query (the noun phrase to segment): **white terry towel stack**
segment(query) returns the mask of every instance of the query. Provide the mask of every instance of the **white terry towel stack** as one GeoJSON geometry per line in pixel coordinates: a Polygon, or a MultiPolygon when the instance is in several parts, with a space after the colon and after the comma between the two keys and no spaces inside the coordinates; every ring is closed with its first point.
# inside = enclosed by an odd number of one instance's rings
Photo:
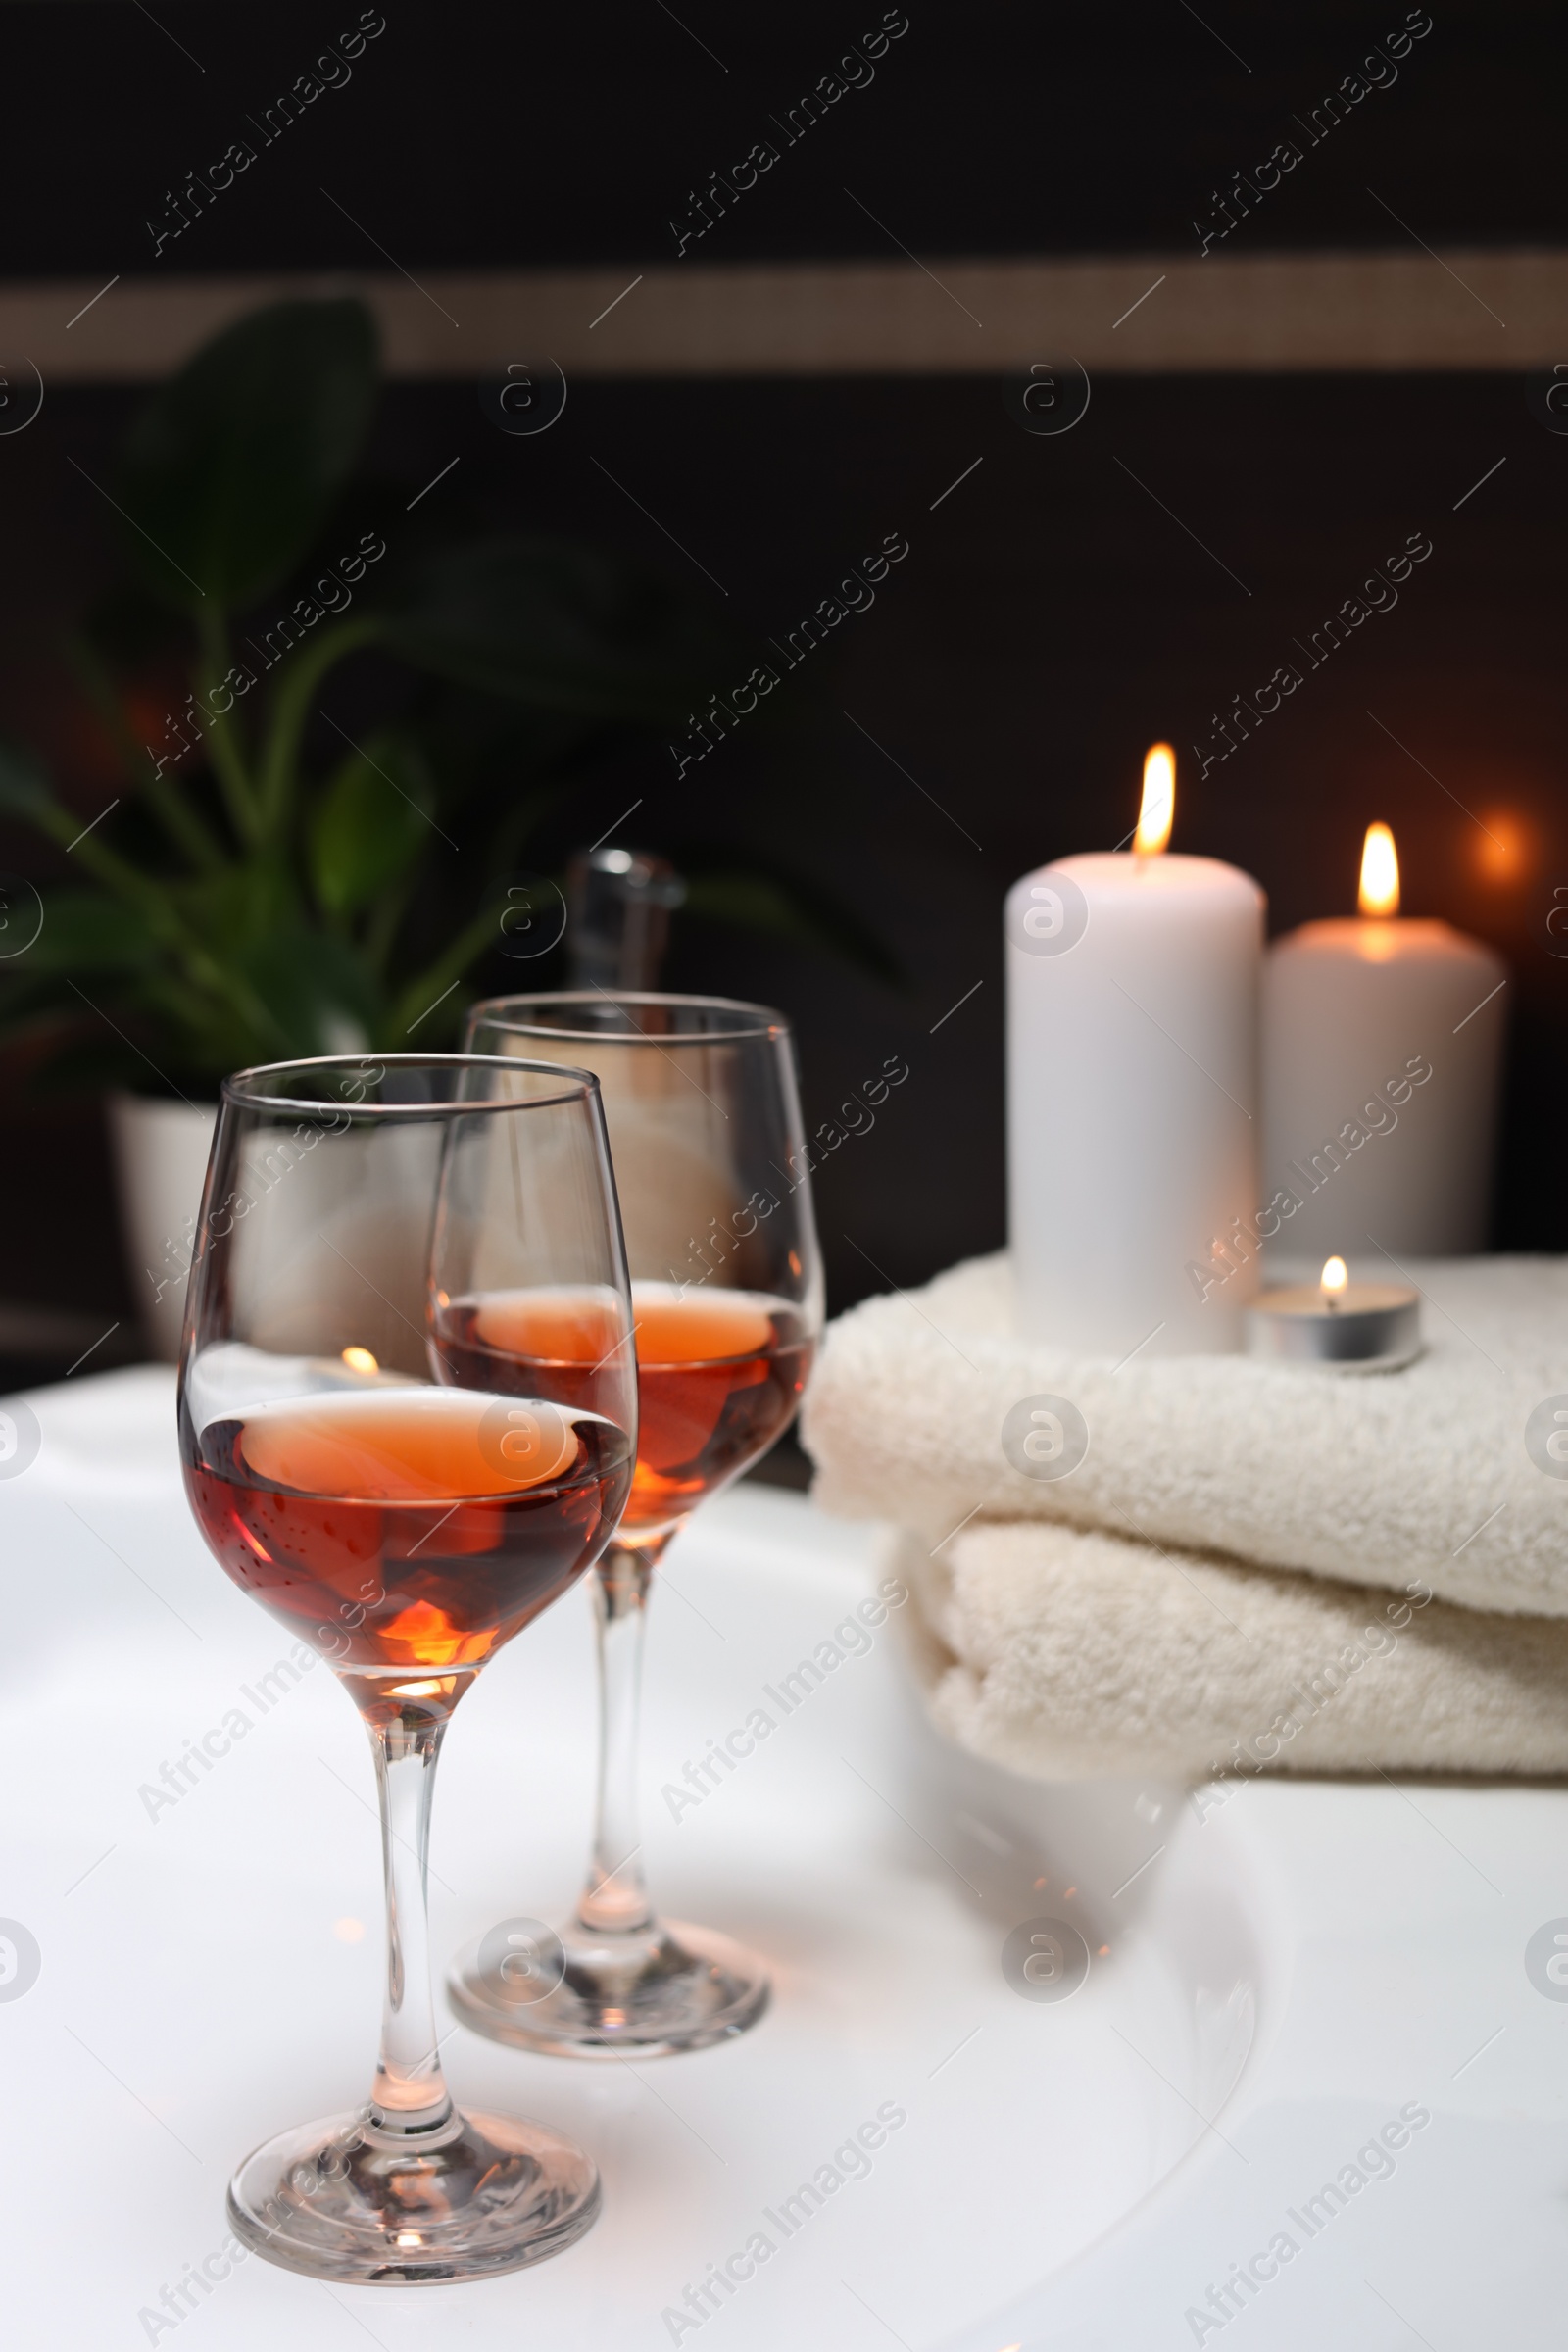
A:
{"type": "Polygon", "coordinates": [[[1014,1334],[1005,1257],[962,1264],[916,1295],[871,1299],[832,1326],[808,1398],[802,1435],[817,1465],[815,1499],[840,1515],[891,1519],[906,1530],[905,1569],[922,1604],[916,1665],[936,1721],[976,1753],[1043,1777],[1222,1768],[1568,1772],[1568,1485],[1525,1446],[1530,1416],[1568,1393],[1568,1261],[1493,1259],[1420,1266],[1426,1354],[1397,1374],[1348,1379],[1227,1357],[1075,1363],[1014,1334]],[[1002,1450],[1003,1421],[1024,1398],[1063,1396],[1083,1415],[1089,1450],[1069,1477],[1026,1478],[1002,1450]]]}

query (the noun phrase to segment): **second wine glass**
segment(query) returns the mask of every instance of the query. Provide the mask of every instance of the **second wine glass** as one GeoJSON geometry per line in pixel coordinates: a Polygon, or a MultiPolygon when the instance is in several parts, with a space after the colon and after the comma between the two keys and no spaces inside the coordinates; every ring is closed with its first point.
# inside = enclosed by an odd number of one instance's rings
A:
{"type": "MultiPolygon", "coordinates": [[[[632,1286],[641,1429],[631,1497],[616,1538],[600,1561],[595,1586],[602,1703],[598,1810],[588,1881],[547,1978],[498,1968],[486,1940],[459,1955],[447,1986],[456,2013],[479,2032],[514,2046],[581,2056],[657,2055],[703,2047],[743,2032],[764,2011],[770,1987],[762,1962],[719,1933],[657,1916],[642,1872],[636,1784],[642,1632],[650,1587],[663,1551],[697,1505],[759,1458],[794,1418],[822,1324],[822,1286],[789,1025],[768,1008],[725,1000],[590,991],[490,1001],[469,1013],[468,1051],[583,1065],[599,1076],[616,1174],[632,1286]]],[[[465,1329],[465,1346],[484,1350],[484,1386],[570,1403],[601,1348],[589,1322],[540,1322],[535,1303],[495,1298],[465,1329]]],[[[466,1354],[452,1354],[453,1377],[462,1377],[466,1354]]]]}

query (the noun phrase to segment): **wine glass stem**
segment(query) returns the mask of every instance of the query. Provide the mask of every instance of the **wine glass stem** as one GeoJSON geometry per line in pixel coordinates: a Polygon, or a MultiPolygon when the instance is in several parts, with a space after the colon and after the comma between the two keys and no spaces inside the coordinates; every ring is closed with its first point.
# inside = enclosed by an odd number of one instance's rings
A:
{"type": "Polygon", "coordinates": [[[368,1726],[376,1764],[385,1882],[387,1974],[380,2050],[371,2103],[371,2123],[384,2134],[424,2136],[446,2124],[454,2112],[439,2061],[431,1988],[427,1896],[428,1831],[435,1769],[445,1726],[439,1719],[406,1717],[368,1726]]]}
{"type": "Polygon", "coordinates": [[[595,1575],[595,1603],[601,1698],[600,1754],[595,1835],[589,1879],[578,1906],[578,1923],[593,1932],[630,1932],[647,1926],[653,1917],[640,1859],[637,1789],[640,1695],[645,1613],[653,1568],[662,1544],[636,1547],[612,1543],[599,1560],[595,1575]]]}

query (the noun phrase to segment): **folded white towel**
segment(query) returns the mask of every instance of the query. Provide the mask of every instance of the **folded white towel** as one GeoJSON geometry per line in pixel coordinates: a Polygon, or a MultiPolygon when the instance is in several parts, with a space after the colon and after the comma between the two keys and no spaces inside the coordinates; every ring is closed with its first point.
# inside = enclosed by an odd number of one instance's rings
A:
{"type": "MultiPolygon", "coordinates": [[[[1526,1451],[1526,1422],[1559,1397],[1568,1431],[1568,1260],[1500,1258],[1419,1265],[1426,1354],[1402,1372],[1352,1379],[1224,1356],[1076,1363],[1013,1335],[1006,1258],[999,1256],[961,1264],[917,1294],[872,1298],[832,1325],[806,1403],[802,1436],[818,1468],[814,1498],[841,1516],[886,1518],[924,1533],[928,1547],[970,1516],[1053,1519],[1367,1585],[1400,1588],[1412,1577],[1472,1609],[1568,1616],[1568,1481],[1526,1451]],[[1069,1477],[1026,1478],[1003,1454],[1002,1424],[1013,1406],[1040,1395],[1067,1397],[1087,1425],[1088,1453],[1069,1477]]],[[[1532,1440],[1543,1460],[1542,1422],[1532,1440]]]]}
{"type": "MultiPolygon", "coordinates": [[[[1568,1624],[1460,1609],[1424,1596],[1426,1588],[1377,1593],[1338,1581],[1247,1568],[1039,1522],[973,1526],[930,1558],[923,1544],[907,1537],[895,1563],[920,1604],[900,1620],[933,1720],[961,1746],[1017,1772],[1054,1780],[1128,1775],[1237,1779],[1262,1771],[1410,1770],[1559,1774],[1568,1769],[1568,1624]]],[[[1198,1793],[1200,1808],[1222,1800],[1224,1788],[1198,1793]]]]}

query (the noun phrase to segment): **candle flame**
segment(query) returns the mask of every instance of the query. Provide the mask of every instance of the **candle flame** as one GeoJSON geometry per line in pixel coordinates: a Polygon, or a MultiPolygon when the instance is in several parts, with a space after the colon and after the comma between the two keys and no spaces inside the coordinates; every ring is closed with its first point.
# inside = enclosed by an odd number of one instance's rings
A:
{"type": "Polygon", "coordinates": [[[350,1346],[341,1350],[341,1360],[350,1371],[366,1375],[376,1375],[379,1370],[377,1359],[371,1351],[360,1346],[350,1346]]]}
{"type": "Polygon", "coordinates": [[[1399,877],[1396,851],[1392,831],[1386,823],[1376,822],[1368,827],[1365,837],[1359,886],[1359,911],[1364,917],[1387,917],[1398,915],[1400,900],[1399,877]]]}
{"type": "Polygon", "coordinates": [[[1138,855],[1155,855],[1165,851],[1171,834],[1174,808],[1175,756],[1169,744],[1157,743],[1149,750],[1144,764],[1141,808],[1134,846],[1138,855]]]}
{"type": "Polygon", "coordinates": [[[1348,1266],[1342,1256],[1334,1255],[1327,1260],[1323,1267],[1320,1278],[1320,1286],[1329,1304],[1337,1304],[1348,1282],[1348,1266]]]}

